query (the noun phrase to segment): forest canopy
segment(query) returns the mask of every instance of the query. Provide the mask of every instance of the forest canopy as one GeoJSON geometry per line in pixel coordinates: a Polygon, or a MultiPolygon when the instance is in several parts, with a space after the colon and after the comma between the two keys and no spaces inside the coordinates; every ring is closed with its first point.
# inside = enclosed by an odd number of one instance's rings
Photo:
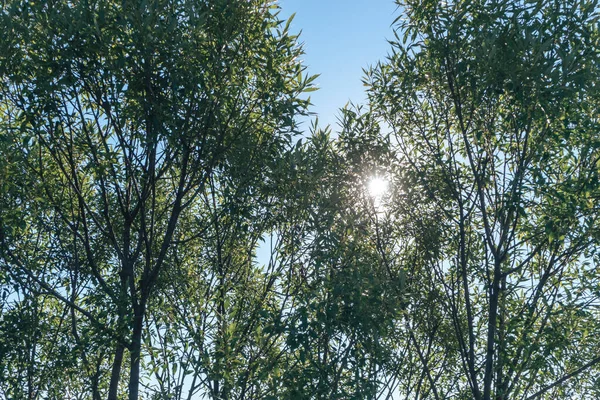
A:
{"type": "Polygon", "coordinates": [[[6,0],[0,7],[0,250],[0,399],[265,399],[535,399],[600,398],[600,220],[600,9],[596,0],[400,0],[388,57],[364,71],[367,102],[342,108],[337,128],[297,122],[311,117],[310,95],[319,79],[302,64],[304,48],[272,0],[134,0],[32,1],[6,0]]]}

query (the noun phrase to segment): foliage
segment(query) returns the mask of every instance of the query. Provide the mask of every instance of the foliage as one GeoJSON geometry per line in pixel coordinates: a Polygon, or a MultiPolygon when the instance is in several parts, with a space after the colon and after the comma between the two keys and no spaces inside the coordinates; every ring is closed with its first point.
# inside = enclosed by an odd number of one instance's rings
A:
{"type": "MultiPolygon", "coordinates": [[[[2,44],[2,123],[5,130],[2,158],[8,158],[9,177],[22,172],[21,182],[7,182],[0,217],[1,266],[12,282],[39,296],[56,298],[75,313],[70,341],[110,347],[111,370],[91,379],[91,394],[116,399],[123,379],[124,357],[129,358],[128,398],[138,398],[141,364],[146,362],[157,329],[148,327],[150,312],[170,283],[186,275],[173,276],[175,271],[190,264],[179,265],[179,257],[195,257],[200,268],[209,263],[221,281],[226,279],[221,263],[244,249],[252,251],[263,228],[254,223],[254,239],[240,238],[239,228],[249,229],[248,217],[262,218],[254,206],[244,207],[260,199],[253,181],[272,167],[269,162],[288,146],[296,130],[294,119],[309,103],[300,96],[312,82],[297,59],[303,52],[278,16],[276,7],[267,1],[115,1],[92,2],[10,2],[2,7],[2,31],[8,33],[2,44]],[[232,222],[222,230],[236,229],[229,244],[216,225],[232,222]],[[201,241],[197,240],[208,232],[213,234],[201,241]]],[[[218,318],[223,319],[223,299],[230,288],[222,282],[212,301],[221,302],[218,318]]],[[[214,379],[214,396],[225,396],[219,387],[222,371],[214,379]]],[[[223,354],[218,349],[210,355],[218,365],[223,354]]],[[[223,338],[211,337],[217,348],[223,338]]],[[[18,328],[33,329],[24,322],[18,328]]]]}
{"type": "Polygon", "coordinates": [[[315,123],[300,140],[297,118],[306,115],[314,80],[299,62],[304,50],[269,0],[116,0],[28,2],[13,0],[0,9],[0,159],[0,396],[9,398],[300,399],[460,398],[475,399],[598,397],[600,375],[598,244],[600,142],[598,138],[600,15],[596,1],[414,0],[401,1],[390,57],[365,73],[369,104],[341,110],[337,135],[315,123]],[[386,192],[368,192],[373,178],[390,182],[386,192]]]}
{"type": "Polygon", "coordinates": [[[547,395],[554,399],[574,392],[583,397],[597,395],[593,386],[573,379],[557,392],[553,385],[574,371],[589,373],[591,380],[598,372],[588,369],[600,362],[597,351],[581,353],[581,348],[596,349],[595,336],[597,329],[597,287],[595,243],[598,237],[598,144],[597,140],[598,10],[595,2],[499,1],[403,2],[407,19],[399,25],[393,55],[369,74],[370,100],[377,115],[390,127],[408,198],[421,197],[407,228],[419,230],[423,218],[432,213],[439,219],[434,243],[429,235],[415,235],[434,254],[421,260],[422,267],[412,273],[418,286],[408,288],[415,306],[432,314],[430,322],[413,312],[408,314],[406,339],[425,373],[400,384],[408,397],[498,399],[547,395]]]}

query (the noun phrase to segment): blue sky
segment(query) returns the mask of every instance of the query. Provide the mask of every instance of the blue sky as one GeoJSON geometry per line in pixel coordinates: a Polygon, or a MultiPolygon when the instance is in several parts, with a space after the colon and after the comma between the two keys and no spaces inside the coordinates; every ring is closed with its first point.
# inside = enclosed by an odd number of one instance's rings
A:
{"type": "Polygon", "coordinates": [[[380,60],[384,59],[390,48],[386,40],[394,37],[391,24],[399,12],[394,0],[279,0],[279,4],[282,8],[282,16],[287,17],[295,11],[296,15],[291,25],[292,32],[302,31],[300,41],[304,43],[305,56],[304,60],[310,74],[321,74],[317,81],[318,91],[311,93],[311,100],[314,105],[312,111],[318,113],[320,125],[331,124],[335,131],[338,110],[350,100],[354,103],[360,103],[365,101],[364,88],[361,81],[363,74],[362,69],[375,64],[380,60]]]}

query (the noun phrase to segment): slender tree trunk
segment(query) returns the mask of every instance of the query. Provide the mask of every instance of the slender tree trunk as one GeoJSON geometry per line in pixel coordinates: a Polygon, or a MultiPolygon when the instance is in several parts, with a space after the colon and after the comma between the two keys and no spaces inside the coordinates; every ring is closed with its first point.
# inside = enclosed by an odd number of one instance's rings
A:
{"type": "Polygon", "coordinates": [[[27,369],[28,391],[27,389],[28,395],[28,400],[33,400],[34,398],[34,372],[36,344],[35,340],[34,338],[34,342],[32,346],[33,348],[30,355],[31,357],[30,361],[28,365],[27,369]]]}
{"type": "Polygon", "coordinates": [[[503,357],[504,353],[505,333],[505,317],[506,311],[504,294],[506,290],[506,283],[507,277],[503,275],[501,283],[501,292],[499,296],[499,305],[498,328],[498,350],[496,351],[497,357],[496,391],[495,396],[496,400],[506,400],[506,395],[507,383],[504,376],[504,361],[503,357]]]}
{"type": "Polygon", "coordinates": [[[108,400],[117,400],[118,388],[120,377],[121,369],[125,347],[122,343],[118,343],[116,349],[112,367],[110,384],[109,389],[108,400]]]}
{"type": "Polygon", "coordinates": [[[464,207],[462,202],[459,198],[460,219],[459,226],[460,237],[459,260],[461,267],[462,282],[465,300],[465,306],[467,315],[468,331],[469,346],[465,355],[467,362],[468,371],[466,371],[469,375],[472,387],[474,398],[478,400],[482,397],[477,379],[477,375],[475,365],[475,336],[474,319],[471,302],[468,278],[468,265],[466,243],[467,243],[465,227],[465,222],[466,218],[464,212],[464,207]]]}
{"type": "MultiPolygon", "coordinates": [[[[225,285],[222,266],[219,269],[221,276],[219,292],[219,303],[218,310],[220,339],[218,344],[222,353],[222,363],[220,367],[222,369],[227,368],[228,354],[226,339],[226,334],[227,324],[225,316],[226,311],[225,304],[225,298],[226,294],[224,285],[225,285]]],[[[216,398],[219,399],[227,400],[228,396],[228,382],[223,376],[223,372],[221,369],[221,376],[215,380],[215,386],[216,398]],[[219,379],[223,379],[223,384],[220,388],[219,379]]]]}
{"type": "Polygon", "coordinates": [[[99,378],[97,374],[95,374],[91,379],[92,399],[95,400],[101,400],[101,398],[99,390],[99,378]]]}
{"type": "MultiPolygon", "coordinates": [[[[113,362],[109,389],[108,400],[117,400],[118,390],[123,360],[124,352],[126,347],[124,343],[120,341],[117,345],[113,362]]],[[[118,326],[121,327],[126,318],[126,308],[127,276],[121,270],[120,277],[120,284],[119,303],[117,304],[118,310],[118,326]]]]}
{"type": "Polygon", "coordinates": [[[490,293],[490,299],[488,323],[487,345],[485,366],[484,385],[484,391],[483,400],[490,400],[492,384],[495,346],[496,328],[497,323],[500,288],[501,273],[500,266],[500,262],[496,260],[495,264],[492,287],[490,293]]]}
{"type": "Polygon", "coordinates": [[[140,378],[140,366],[143,319],[145,312],[145,304],[141,303],[135,310],[134,322],[130,357],[130,361],[129,394],[129,400],[137,400],[138,398],[140,378]]]}

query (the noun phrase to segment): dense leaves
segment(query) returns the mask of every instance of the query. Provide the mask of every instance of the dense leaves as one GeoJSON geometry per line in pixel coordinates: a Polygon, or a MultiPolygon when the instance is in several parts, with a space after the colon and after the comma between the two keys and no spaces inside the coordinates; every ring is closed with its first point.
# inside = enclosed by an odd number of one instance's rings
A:
{"type": "Polygon", "coordinates": [[[598,243],[600,54],[599,9],[595,1],[401,1],[390,57],[365,73],[369,104],[341,110],[338,133],[315,122],[300,140],[298,117],[306,115],[315,76],[308,76],[300,61],[303,51],[273,2],[263,0],[40,1],[8,1],[0,8],[0,237],[0,398],[290,399],[423,399],[596,398],[600,376],[598,243]]]}
{"type": "MultiPolygon", "coordinates": [[[[221,344],[228,329],[225,311],[232,280],[225,269],[231,264],[247,266],[240,276],[254,276],[253,265],[240,261],[241,254],[250,254],[265,227],[261,223],[264,208],[257,179],[274,167],[273,160],[288,145],[295,130],[294,117],[303,111],[308,102],[299,96],[311,84],[297,60],[302,51],[276,14],[276,8],[266,1],[166,2],[14,2],[3,6],[2,31],[8,33],[3,41],[2,89],[3,156],[8,176],[23,176],[22,182],[7,180],[0,217],[3,271],[22,290],[32,291],[35,296],[56,298],[73,311],[71,339],[109,348],[110,375],[95,369],[89,379],[94,398],[104,393],[97,380],[109,381],[108,398],[117,398],[121,383],[127,375],[129,398],[138,398],[142,365],[153,358],[151,343],[160,338],[161,320],[157,328],[148,327],[150,311],[182,277],[194,278],[191,267],[200,268],[205,279],[218,279],[217,289],[206,298],[218,307],[202,311],[218,319],[219,335],[209,335],[216,372],[210,372],[215,397],[227,396],[221,344]],[[123,374],[124,356],[129,358],[129,373],[123,374]],[[208,262],[213,271],[203,269],[208,262]]],[[[80,354],[85,363],[92,353],[80,354]]]]}
{"type": "MultiPolygon", "coordinates": [[[[417,191],[429,207],[422,212],[437,215],[441,230],[436,237],[434,258],[423,260],[426,270],[414,276],[422,285],[413,295],[430,299],[424,304],[440,321],[430,325],[418,317],[408,323],[409,335],[425,372],[427,392],[405,388],[413,396],[443,398],[455,396],[479,399],[525,397],[552,389],[551,398],[572,395],[597,397],[595,386],[575,379],[556,392],[552,385],[578,368],[599,363],[594,336],[575,334],[580,331],[597,332],[597,279],[594,270],[598,222],[597,142],[598,68],[598,11],[595,3],[565,2],[407,2],[404,6],[408,19],[398,28],[406,45],[394,44],[394,55],[369,74],[370,96],[377,114],[388,124],[397,150],[398,161],[412,191],[417,191]],[[418,343],[429,348],[424,357],[418,343]],[[440,329],[447,333],[440,343],[440,329]]],[[[597,372],[586,371],[592,380],[597,372]]]]}

